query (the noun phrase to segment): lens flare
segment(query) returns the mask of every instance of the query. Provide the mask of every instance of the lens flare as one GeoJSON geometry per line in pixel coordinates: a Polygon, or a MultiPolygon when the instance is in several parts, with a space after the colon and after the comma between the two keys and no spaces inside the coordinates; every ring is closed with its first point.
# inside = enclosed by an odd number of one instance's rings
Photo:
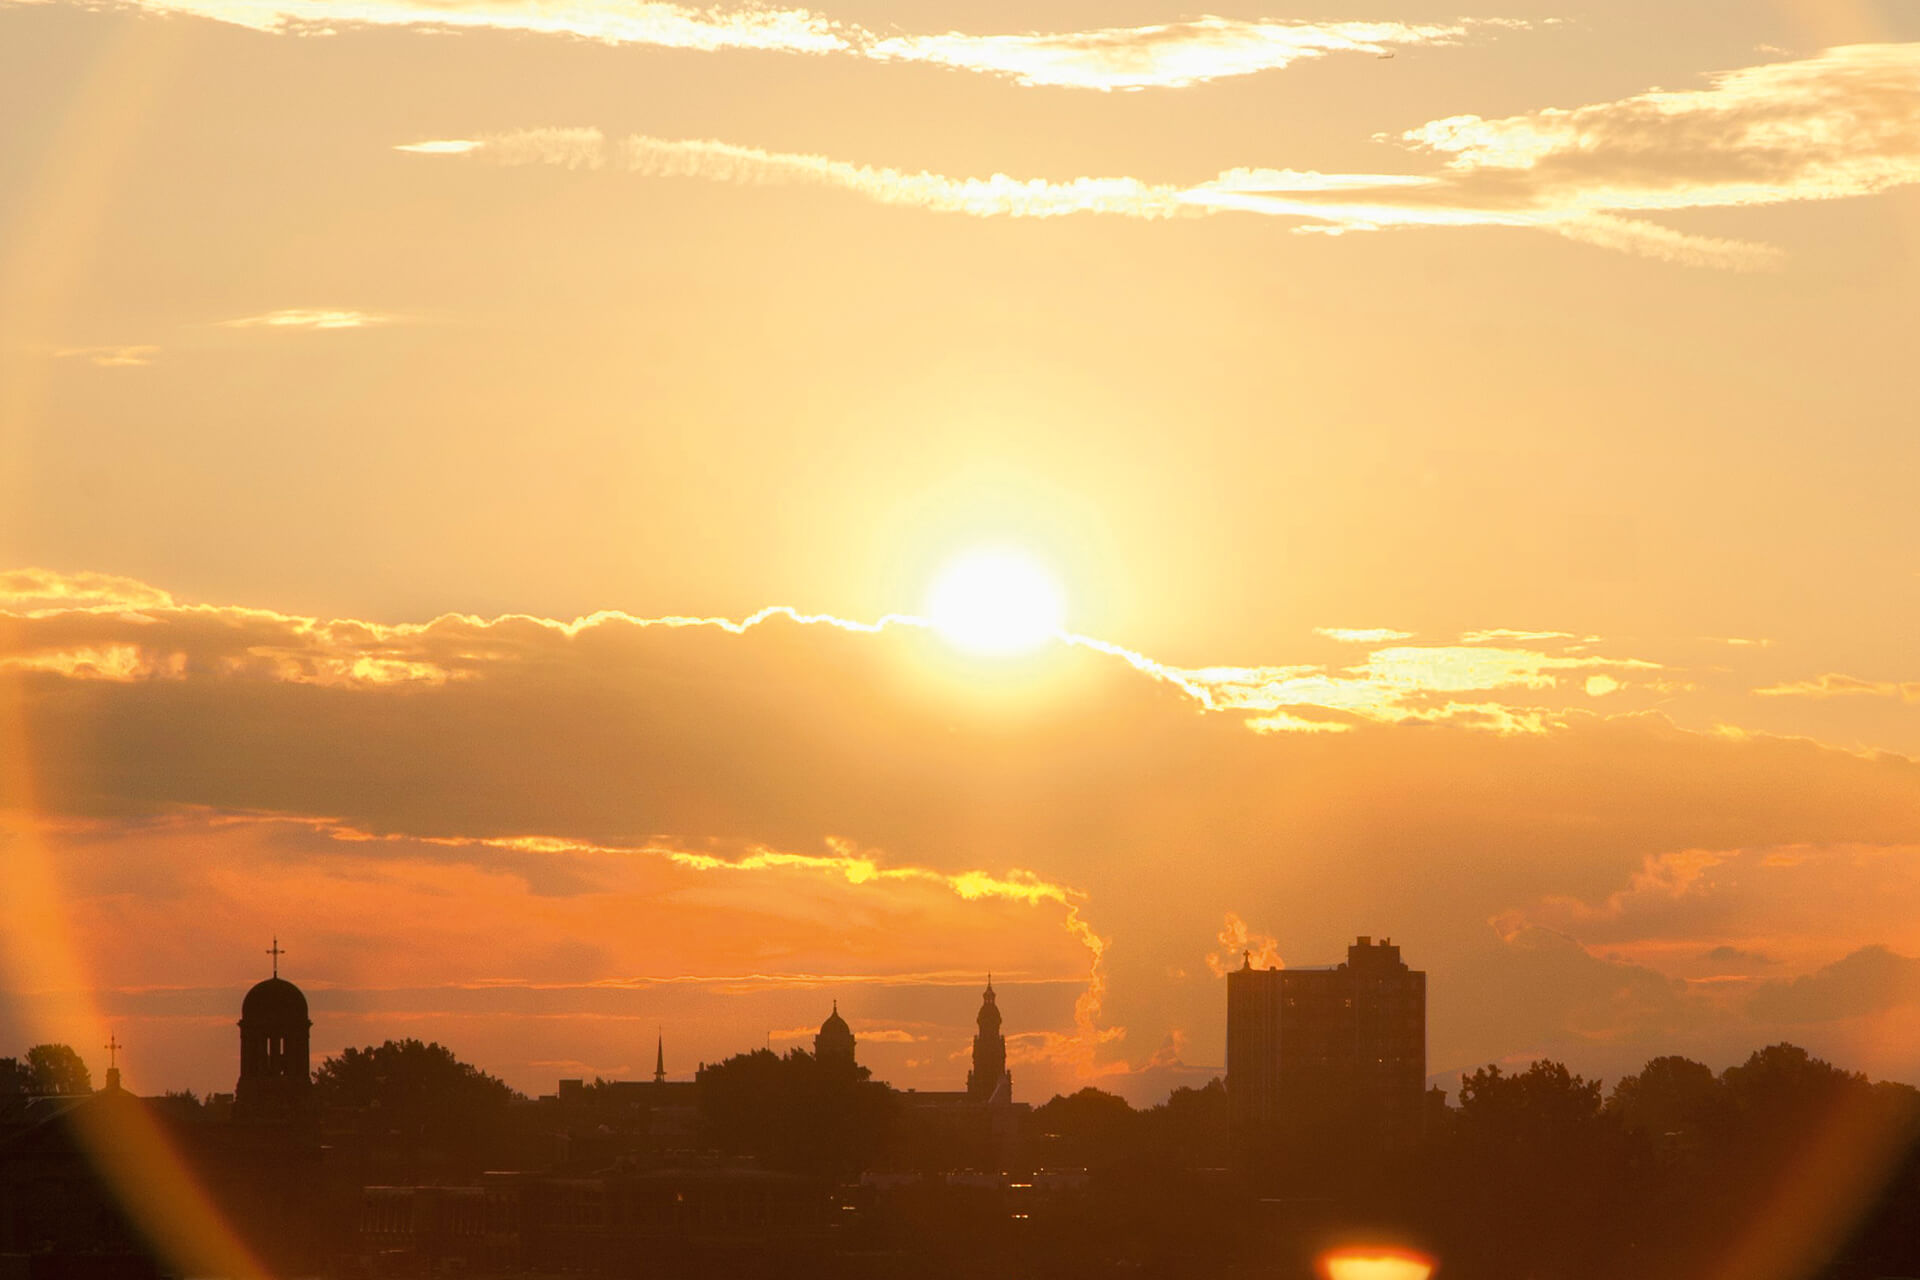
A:
{"type": "Polygon", "coordinates": [[[964,554],[945,566],[929,592],[926,605],[928,620],[949,643],[966,652],[986,656],[1007,656],[1035,650],[1059,634],[1064,621],[1064,606],[1058,587],[1043,566],[1019,551],[986,548],[964,554]]]}
{"type": "Polygon", "coordinates": [[[1319,1259],[1318,1271],[1325,1280],[1426,1280],[1435,1273],[1436,1263],[1423,1253],[1397,1248],[1347,1247],[1326,1251],[1319,1259]]]}

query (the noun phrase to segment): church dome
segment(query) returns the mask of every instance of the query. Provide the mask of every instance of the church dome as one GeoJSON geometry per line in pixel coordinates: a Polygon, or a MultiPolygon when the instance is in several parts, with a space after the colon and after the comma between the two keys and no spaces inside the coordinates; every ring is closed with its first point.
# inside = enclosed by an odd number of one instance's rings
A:
{"type": "Polygon", "coordinates": [[[241,1015],[244,1022],[270,1023],[297,1023],[305,1026],[309,1019],[308,1005],[304,995],[297,986],[276,976],[258,983],[248,991],[243,1001],[241,1015]]]}
{"type": "Polygon", "coordinates": [[[816,1058],[824,1062],[835,1063],[849,1069],[855,1065],[856,1040],[849,1025],[838,1013],[836,1001],[834,1009],[823,1023],[814,1040],[816,1058]]]}

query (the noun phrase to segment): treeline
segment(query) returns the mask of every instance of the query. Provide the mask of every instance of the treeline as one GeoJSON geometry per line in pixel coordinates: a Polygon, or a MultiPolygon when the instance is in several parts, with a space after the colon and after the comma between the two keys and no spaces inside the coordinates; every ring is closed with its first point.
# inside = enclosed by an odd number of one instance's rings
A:
{"type": "Polygon", "coordinates": [[[1231,1160],[1222,1130],[1197,1143],[1199,1115],[1224,1119],[1225,1094],[1192,1090],[1190,1122],[1167,1134],[1168,1107],[1141,1111],[1094,1089],[1051,1101],[1033,1115],[1043,1143],[1086,1163],[1097,1174],[1089,1241],[1180,1275],[1254,1265],[1258,1258],[1305,1257],[1330,1234],[1371,1235],[1418,1244],[1444,1260],[1449,1274],[1537,1280],[1619,1277],[1920,1275],[1920,1092],[1902,1083],[1873,1083],[1790,1044],[1777,1044],[1720,1073],[1684,1057],[1657,1057],[1609,1090],[1549,1060],[1513,1073],[1493,1064],[1463,1077],[1457,1106],[1434,1105],[1422,1134],[1392,1151],[1317,1138],[1309,1146],[1271,1151],[1262,1177],[1229,1171],[1227,1203],[1198,1192],[1192,1159],[1231,1160]]]}

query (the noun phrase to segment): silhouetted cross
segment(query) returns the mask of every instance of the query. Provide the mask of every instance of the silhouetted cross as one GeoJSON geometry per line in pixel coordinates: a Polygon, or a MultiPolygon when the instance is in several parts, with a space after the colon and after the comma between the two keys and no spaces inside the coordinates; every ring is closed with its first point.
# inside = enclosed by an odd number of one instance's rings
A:
{"type": "Polygon", "coordinates": [[[117,1041],[117,1035],[110,1035],[110,1041],[104,1046],[110,1051],[110,1067],[117,1066],[117,1050],[125,1046],[117,1041]]]}
{"type": "Polygon", "coordinates": [[[276,935],[273,940],[273,945],[268,950],[267,954],[273,957],[273,976],[277,978],[277,966],[278,958],[286,952],[278,947],[276,935]]]}

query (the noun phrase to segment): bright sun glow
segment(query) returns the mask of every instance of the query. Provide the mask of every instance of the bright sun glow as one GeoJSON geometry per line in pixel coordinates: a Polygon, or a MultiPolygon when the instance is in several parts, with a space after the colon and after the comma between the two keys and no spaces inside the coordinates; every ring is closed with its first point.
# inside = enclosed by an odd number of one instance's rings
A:
{"type": "Polygon", "coordinates": [[[1030,557],[1012,550],[978,550],[961,555],[944,568],[928,593],[926,609],[929,621],[941,635],[958,648],[971,653],[994,656],[1012,655],[1037,649],[1060,631],[1065,617],[1061,594],[1049,574],[1030,557]]]}
{"type": "Polygon", "coordinates": [[[1343,1248],[1321,1255],[1319,1272],[1329,1280],[1427,1280],[1435,1270],[1433,1260],[1418,1252],[1396,1249],[1365,1249],[1343,1248]]]}

